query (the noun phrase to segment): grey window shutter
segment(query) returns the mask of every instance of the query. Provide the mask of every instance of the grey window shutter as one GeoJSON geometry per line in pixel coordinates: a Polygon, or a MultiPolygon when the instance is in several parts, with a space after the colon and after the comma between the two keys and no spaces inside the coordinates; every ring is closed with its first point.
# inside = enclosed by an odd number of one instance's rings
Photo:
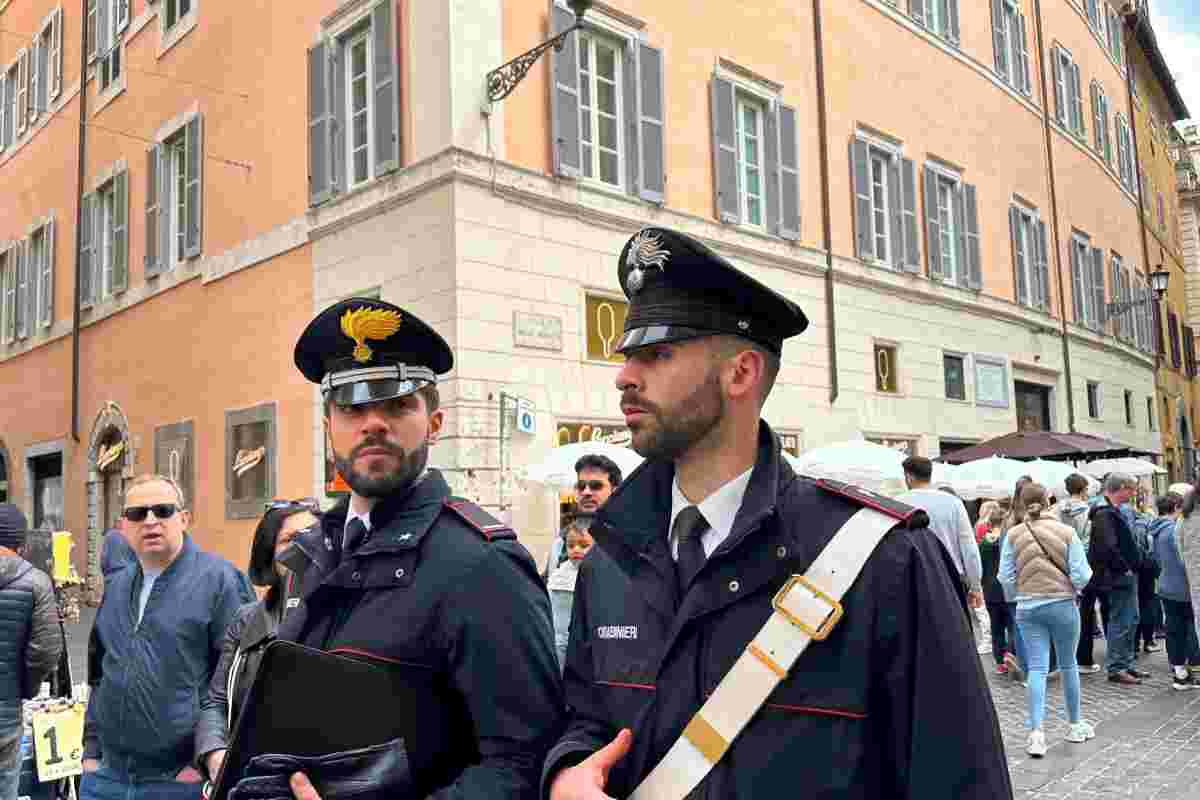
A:
{"type": "Polygon", "coordinates": [[[960,40],[960,28],[958,8],[958,0],[944,0],[945,16],[947,27],[946,33],[949,40],[954,44],[958,44],[960,40]]]}
{"type": "Polygon", "coordinates": [[[27,117],[30,125],[37,119],[40,110],[38,101],[40,76],[39,66],[41,62],[40,52],[40,36],[36,36],[31,43],[28,58],[28,70],[27,117]]]}
{"type": "Polygon", "coordinates": [[[109,50],[109,24],[110,20],[109,5],[114,0],[97,0],[96,29],[97,44],[95,50],[96,56],[101,57],[107,54],[109,50]]]}
{"type": "Polygon", "coordinates": [[[1056,47],[1052,51],[1052,69],[1055,91],[1056,106],[1055,111],[1056,118],[1061,124],[1066,125],[1068,117],[1067,112],[1066,77],[1063,73],[1063,69],[1061,53],[1056,47]]]}
{"type": "Polygon", "coordinates": [[[191,258],[200,255],[202,246],[203,208],[203,116],[197,115],[187,123],[185,139],[185,163],[186,167],[185,186],[185,257],[191,258]]]}
{"type": "Polygon", "coordinates": [[[763,193],[764,214],[768,233],[778,236],[780,224],[779,157],[779,139],[777,110],[766,106],[763,110],[763,164],[764,168],[763,193]]]}
{"type": "Polygon", "coordinates": [[[399,167],[398,90],[395,27],[393,13],[394,0],[383,0],[375,5],[372,11],[372,39],[374,51],[374,93],[375,97],[374,122],[375,176],[382,175],[399,167]]]}
{"type": "Polygon", "coordinates": [[[161,270],[161,255],[157,247],[159,235],[158,229],[160,206],[158,191],[159,182],[158,167],[162,145],[156,144],[146,151],[146,189],[145,230],[144,277],[149,278],[158,274],[161,270]]]}
{"type": "Polygon", "coordinates": [[[865,141],[855,138],[850,141],[850,164],[853,180],[855,199],[855,226],[858,257],[863,259],[872,258],[874,254],[873,240],[874,236],[871,191],[869,147],[865,141]]]}
{"type": "Polygon", "coordinates": [[[8,248],[0,248],[0,302],[0,342],[7,343],[11,341],[14,335],[13,325],[13,296],[10,292],[15,288],[12,261],[12,251],[8,248]]]}
{"type": "Polygon", "coordinates": [[[964,184],[963,191],[965,200],[968,265],[967,269],[968,281],[968,288],[975,290],[982,290],[982,273],[980,235],[976,187],[971,184],[964,184]]]}
{"type": "Polygon", "coordinates": [[[335,41],[328,43],[327,56],[327,95],[330,111],[329,136],[330,157],[329,162],[331,190],[334,194],[344,193],[348,186],[349,165],[346,153],[347,115],[345,48],[335,41]]]}
{"type": "Polygon", "coordinates": [[[910,159],[904,158],[900,162],[901,187],[903,207],[903,235],[905,246],[903,257],[904,269],[913,273],[920,273],[919,230],[917,211],[917,187],[914,162],[910,159]]]}
{"type": "Polygon", "coordinates": [[[80,202],[80,228],[79,277],[78,300],[80,308],[86,308],[92,305],[94,297],[93,273],[94,267],[93,255],[94,251],[93,244],[94,240],[93,217],[94,195],[85,193],[80,202]]]}
{"type": "Polygon", "coordinates": [[[1038,218],[1036,225],[1037,235],[1035,242],[1036,250],[1036,268],[1039,275],[1039,280],[1042,290],[1040,300],[1040,307],[1045,311],[1050,311],[1048,256],[1046,223],[1038,218]]]}
{"type": "MultiPolygon", "coordinates": [[[[1122,270],[1121,277],[1122,300],[1128,304],[1132,302],[1132,288],[1128,270],[1122,270]]],[[[1134,326],[1134,321],[1132,311],[1132,307],[1124,312],[1125,319],[1124,326],[1127,341],[1132,339],[1132,333],[1134,326]]]]}
{"type": "Polygon", "coordinates": [[[12,251],[15,262],[16,289],[14,310],[16,338],[20,339],[26,336],[26,321],[25,317],[27,305],[28,282],[24,257],[25,253],[25,240],[20,240],[13,246],[12,251]]]}
{"type": "Polygon", "coordinates": [[[1029,305],[1029,289],[1023,262],[1023,255],[1019,245],[1021,214],[1015,206],[1010,208],[1010,237],[1013,261],[1015,298],[1017,303],[1023,305],[1029,305]]]}
{"type": "Polygon", "coordinates": [[[930,279],[943,280],[944,270],[942,262],[941,241],[941,230],[937,190],[938,186],[938,176],[932,169],[924,168],[924,208],[926,216],[926,247],[930,279]]]}
{"type": "Polygon", "coordinates": [[[7,86],[7,80],[6,73],[0,66],[0,152],[2,152],[7,148],[7,143],[5,133],[7,129],[6,120],[6,112],[8,105],[6,96],[7,86]]]}
{"type": "Polygon", "coordinates": [[[113,178],[113,225],[111,233],[112,241],[112,293],[115,294],[126,290],[128,282],[128,267],[127,258],[128,244],[127,227],[128,209],[127,172],[120,172],[113,178]]]}
{"type": "Polygon", "coordinates": [[[116,4],[116,34],[122,33],[127,27],[129,23],[129,4],[130,0],[113,0],[116,4]]]}
{"type": "Polygon", "coordinates": [[[638,185],[639,196],[645,200],[656,203],[665,203],[665,181],[664,130],[665,120],[663,66],[663,57],[660,49],[642,43],[638,45],[639,103],[640,128],[638,132],[640,141],[640,169],[638,185]]]}
{"type": "MultiPolygon", "coordinates": [[[[563,47],[552,55],[551,103],[554,170],[556,174],[569,177],[578,177],[581,173],[578,50],[578,33],[568,38],[563,47]]],[[[556,35],[570,28],[576,22],[573,13],[557,6],[551,0],[550,9],[552,33],[556,35]]]]}
{"type": "Polygon", "coordinates": [[[797,113],[794,108],[780,104],[779,109],[780,175],[781,212],[780,235],[784,240],[799,241],[801,233],[801,221],[799,175],[797,129],[797,113]]]}
{"type": "Polygon", "coordinates": [[[1109,115],[1109,104],[1106,96],[1101,95],[1101,123],[1103,127],[1104,158],[1107,164],[1111,165],[1112,161],[1112,139],[1108,121],[1109,115]]]}
{"type": "Polygon", "coordinates": [[[1122,183],[1127,185],[1127,178],[1125,166],[1125,160],[1124,139],[1122,125],[1122,119],[1118,116],[1116,121],[1117,135],[1117,148],[1118,170],[1120,177],[1122,183]]]}
{"type": "Polygon", "coordinates": [[[53,218],[47,222],[44,228],[43,241],[43,255],[42,276],[40,294],[41,304],[39,321],[42,327],[50,327],[53,321],[54,291],[55,263],[55,224],[53,218]]]}
{"type": "Polygon", "coordinates": [[[1086,141],[1086,128],[1085,119],[1083,112],[1080,71],[1078,64],[1074,63],[1071,65],[1072,79],[1072,90],[1074,102],[1075,115],[1075,119],[1077,123],[1076,132],[1080,138],[1086,141]]]}
{"type": "Polygon", "coordinates": [[[1090,95],[1092,115],[1093,117],[1095,148],[1098,153],[1102,153],[1103,147],[1103,127],[1100,121],[1100,101],[1099,96],[1098,85],[1094,80],[1090,86],[1090,95]]]}
{"type": "Polygon", "coordinates": [[[1007,79],[1009,74],[1008,64],[1009,54],[1007,50],[1005,34],[1005,24],[1003,0],[991,0],[995,68],[998,74],[1007,79]]]}
{"type": "Polygon", "coordinates": [[[53,48],[51,54],[49,68],[51,73],[50,100],[56,99],[60,94],[62,87],[63,57],[63,12],[60,6],[54,13],[51,39],[53,48]]]}
{"type": "Polygon", "coordinates": [[[886,201],[888,205],[887,211],[890,222],[890,261],[892,266],[896,268],[902,268],[906,261],[905,238],[905,222],[901,184],[901,171],[899,159],[893,158],[888,163],[887,174],[888,191],[886,201]]]}
{"type": "Polygon", "coordinates": [[[959,189],[952,193],[953,201],[952,213],[957,234],[955,244],[958,268],[956,278],[956,284],[965,287],[968,283],[969,263],[966,222],[965,192],[959,189]]]}
{"type": "Polygon", "coordinates": [[[1069,246],[1072,283],[1073,317],[1075,324],[1082,326],[1086,325],[1085,299],[1086,295],[1085,270],[1086,266],[1081,261],[1076,243],[1072,240],[1069,246]]]}
{"type": "Polygon", "coordinates": [[[924,5],[927,0],[908,0],[909,13],[914,20],[923,25],[925,21],[925,10],[924,5]]]}
{"type": "Polygon", "coordinates": [[[15,112],[16,116],[15,129],[17,138],[24,132],[26,126],[28,99],[28,65],[27,50],[22,50],[17,59],[17,87],[16,92],[17,96],[15,112]]]}
{"type": "Polygon", "coordinates": [[[328,199],[332,190],[330,174],[330,133],[331,117],[329,105],[327,51],[328,43],[324,41],[308,49],[308,167],[309,205],[316,205],[328,199]]]}
{"type": "Polygon", "coordinates": [[[629,39],[621,52],[620,66],[622,73],[622,88],[621,93],[622,107],[618,113],[621,125],[618,148],[626,173],[622,180],[626,192],[633,196],[638,196],[640,162],[639,129],[639,103],[638,66],[637,62],[638,44],[635,39],[629,39]]]}
{"type": "Polygon", "coordinates": [[[1028,43],[1026,19],[1023,14],[1018,14],[1017,17],[1019,30],[1018,43],[1020,54],[1019,68],[1022,91],[1028,95],[1032,93],[1032,86],[1030,74],[1030,62],[1028,52],[1028,43]]]}
{"type": "Polygon", "coordinates": [[[737,164],[737,145],[736,140],[734,92],[730,82],[714,76],[711,82],[711,112],[712,116],[714,171],[716,187],[716,211],[719,221],[736,224],[740,222],[740,204],[738,191],[739,179],[737,164]]]}
{"type": "Polygon", "coordinates": [[[1107,319],[1105,307],[1105,295],[1103,257],[1102,249],[1091,247],[1093,305],[1095,316],[1092,328],[1099,333],[1103,332],[1107,319]]]}
{"type": "Polygon", "coordinates": [[[170,148],[160,145],[158,164],[158,185],[159,211],[156,232],[158,239],[157,253],[160,272],[165,271],[183,256],[178,252],[179,246],[178,238],[171,226],[171,203],[178,190],[177,184],[173,179],[173,168],[170,148]]]}
{"type": "MultiPolygon", "coordinates": [[[[1110,257],[1109,266],[1109,276],[1113,300],[1120,301],[1120,271],[1119,262],[1114,258],[1110,257]]],[[[1117,314],[1112,317],[1111,322],[1112,323],[1111,330],[1112,335],[1118,338],[1123,338],[1124,334],[1124,324],[1123,315],[1117,314]]]]}
{"type": "Polygon", "coordinates": [[[24,298],[18,298],[18,302],[24,301],[21,320],[21,335],[30,336],[36,331],[37,309],[37,273],[40,265],[34,262],[31,238],[23,239],[20,246],[21,258],[24,280],[24,298]]]}

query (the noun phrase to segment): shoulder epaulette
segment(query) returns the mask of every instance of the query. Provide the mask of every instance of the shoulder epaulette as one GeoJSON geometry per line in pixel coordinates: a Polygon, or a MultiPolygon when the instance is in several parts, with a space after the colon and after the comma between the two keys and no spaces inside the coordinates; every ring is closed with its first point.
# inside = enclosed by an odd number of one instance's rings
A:
{"type": "Polygon", "coordinates": [[[458,497],[449,497],[443,502],[446,508],[480,535],[487,541],[502,539],[517,539],[516,534],[510,527],[493,516],[476,504],[464,498],[458,497]]]}
{"type": "Polygon", "coordinates": [[[874,510],[896,519],[909,529],[928,527],[929,519],[925,511],[855,485],[829,479],[817,479],[816,483],[820,488],[860,505],[874,510]]]}

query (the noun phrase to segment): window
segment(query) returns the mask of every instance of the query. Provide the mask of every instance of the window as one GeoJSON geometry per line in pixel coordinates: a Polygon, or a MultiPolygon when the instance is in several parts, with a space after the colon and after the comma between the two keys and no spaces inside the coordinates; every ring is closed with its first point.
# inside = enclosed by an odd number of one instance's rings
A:
{"type": "MultiPolygon", "coordinates": [[[[1110,253],[1110,293],[1112,302],[1129,305],[1132,299],[1132,295],[1129,274],[1124,265],[1122,257],[1116,253],[1110,253]]],[[[1132,341],[1134,328],[1133,309],[1130,307],[1112,316],[1112,333],[1118,338],[1125,341],[1132,341]]]]}
{"type": "Polygon", "coordinates": [[[935,34],[957,45],[959,38],[958,0],[910,0],[909,7],[913,19],[935,34]]]}
{"type": "Polygon", "coordinates": [[[1087,396],[1087,408],[1089,417],[1093,419],[1100,419],[1101,415],[1101,405],[1100,384],[1096,382],[1088,381],[1086,386],[1087,396]]]}
{"type": "Polygon", "coordinates": [[[1036,212],[1022,205],[1014,203],[1010,206],[1009,220],[1011,249],[1013,256],[1014,284],[1014,296],[1018,304],[1045,311],[1050,311],[1049,276],[1047,258],[1046,226],[1036,212]]]}
{"type": "Polygon", "coordinates": [[[2,100],[3,106],[0,110],[0,150],[14,142],[16,138],[17,99],[16,95],[19,65],[15,63],[8,70],[3,83],[4,94],[2,100]]]}
{"type": "Polygon", "coordinates": [[[874,369],[877,392],[898,393],[897,349],[894,345],[875,343],[874,348],[874,369]]]}
{"type": "Polygon", "coordinates": [[[1099,31],[1102,20],[1100,14],[1100,0],[1086,0],[1086,8],[1088,20],[1090,25],[1094,30],[1099,31]]]}
{"type": "Polygon", "coordinates": [[[1193,378],[1197,376],[1197,363],[1196,359],[1194,331],[1190,326],[1182,325],[1183,347],[1183,357],[1186,377],[1193,378]]]}
{"type": "Polygon", "coordinates": [[[1108,120],[1109,116],[1109,102],[1103,88],[1094,80],[1091,85],[1091,95],[1094,131],[1094,142],[1096,151],[1108,164],[1112,164],[1112,143],[1108,120]]]}
{"type": "Polygon", "coordinates": [[[1032,88],[1030,80],[1026,22],[1017,0],[995,0],[992,4],[994,57],[996,72],[1009,84],[1027,95],[1031,94],[1032,88]]]}
{"type": "Polygon", "coordinates": [[[1055,45],[1052,59],[1055,89],[1056,107],[1056,119],[1080,139],[1085,139],[1086,133],[1082,107],[1080,71],[1078,65],[1074,63],[1070,54],[1062,46],[1055,45]]]}
{"type": "Polygon", "coordinates": [[[621,47],[616,43],[588,32],[579,36],[579,64],[581,165],[584,177],[597,180],[604,184],[619,188],[623,186],[621,163],[620,129],[622,57],[621,47]]]}
{"type": "Polygon", "coordinates": [[[946,398],[966,401],[965,372],[965,358],[961,355],[945,353],[943,357],[943,362],[946,398]]]}
{"type": "Polygon", "coordinates": [[[203,213],[203,118],[197,114],[163,141],[147,151],[147,171],[145,223],[146,239],[144,262],[145,277],[151,278],[201,254],[203,213]]]}
{"type": "Polygon", "coordinates": [[[1168,316],[1167,321],[1171,360],[1172,365],[1175,369],[1179,369],[1182,365],[1182,358],[1178,318],[1173,310],[1168,309],[1168,316]]]}
{"type": "Polygon", "coordinates": [[[716,213],[721,222],[764,228],[769,234],[793,241],[798,239],[800,222],[798,156],[795,110],[779,101],[779,87],[737,82],[716,74],[711,84],[714,142],[714,165],[716,177],[716,213]]]}
{"type": "Polygon", "coordinates": [[[1135,273],[1133,280],[1132,299],[1138,302],[1133,309],[1134,329],[1134,342],[1136,347],[1143,352],[1150,352],[1152,347],[1151,312],[1146,302],[1149,293],[1147,284],[1145,279],[1135,273]]]}
{"type": "MultiPolygon", "coordinates": [[[[122,69],[122,34],[129,24],[129,0],[95,0],[95,52],[100,91],[104,91],[121,77],[122,69]]],[[[89,4],[89,29],[91,25],[92,8],[89,4]]]]}
{"type": "Polygon", "coordinates": [[[397,168],[399,164],[398,100],[393,3],[374,4],[368,14],[351,22],[348,29],[329,33],[308,52],[309,128],[308,172],[310,205],[314,205],[359,186],[397,168]]]}
{"type": "Polygon", "coordinates": [[[1122,184],[1130,191],[1134,191],[1134,166],[1131,134],[1127,123],[1123,115],[1118,113],[1116,117],[1117,145],[1118,169],[1122,184]]]}
{"type": "Polygon", "coordinates": [[[191,10],[191,0],[164,0],[164,20],[163,25],[164,31],[170,30],[178,23],[180,19],[186,16],[191,10]]]}
{"type": "Polygon", "coordinates": [[[46,328],[51,326],[53,315],[54,239],[54,220],[49,220],[32,233],[29,240],[29,250],[30,294],[28,300],[29,316],[31,333],[35,326],[46,328]]]}
{"type": "Polygon", "coordinates": [[[1154,414],[1155,409],[1153,399],[1152,397],[1147,397],[1146,400],[1147,424],[1148,430],[1152,431],[1156,430],[1154,414]]]}
{"type": "Polygon", "coordinates": [[[863,259],[916,273],[920,271],[916,209],[915,167],[911,159],[902,158],[894,149],[856,137],[851,144],[852,165],[854,172],[856,240],[858,256],[863,259]]]}
{"type": "Polygon", "coordinates": [[[95,58],[97,51],[97,41],[98,31],[97,27],[98,11],[98,4],[99,0],[88,0],[87,7],[87,56],[89,64],[95,58]]]}
{"type": "Polygon", "coordinates": [[[967,288],[980,289],[982,284],[976,194],[974,186],[962,182],[959,177],[936,165],[928,164],[924,170],[924,182],[929,269],[930,277],[967,288]]]}
{"type": "Polygon", "coordinates": [[[1072,277],[1072,294],[1075,322],[1101,334],[1104,329],[1105,315],[1104,259],[1102,249],[1091,246],[1090,239],[1086,234],[1077,231],[1073,234],[1070,248],[1072,277]]]}
{"type": "Polygon", "coordinates": [[[612,350],[624,329],[624,325],[628,310],[628,304],[624,299],[619,300],[604,296],[587,294],[585,298],[585,319],[586,355],[589,360],[604,361],[621,364],[625,358],[612,350]]]}
{"type": "Polygon", "coordinates": [[[102,184],[96,191],[84,196],[81,206],[82,229],[80,233],[80,306],[85,307],[125,290],[127,283],[128,264],[127,229],[127,173],[122,171],[102,184]]]}
{"type": "Polygon", "coordinates": [[[15,337],[16,292],[16,277],[15,273],[16,247],[14,246],[0,252],[0,341],[6,344],[11,342],[15,337]]]}
{"type": "Polygon", "coordinates": [[[1122,19],[1116,10],[1106,4],[1107,23],[1106,28],[1108,50],[1114,61],[1120,66],[1124,65],[1123,44],[1123,28],[1122,19]]]}
{"type": "Polygon", "coordinates": [[[737,104],[738,175],[743,189],[739,192],[742,218],[748,225],[763,226],[763,167],[762,163],[764,110],[761,104],[745,97],[738,97],[737,104]]]}
{"type": "Polygon", "coordinates": [[[28,269],[27,240],[20,240],[10,250],[10,257],[13,262],[12,268],[15,288],[12,309],[12,326],[15,338],[19,340],[25,338],[29,334],[28,317],[28,300],[30,283],[28,269]]]}
{"type": "Polygon", "coordinates": [[[1128,390],[1124,390],[1124,408],[1126,425],[1130,426],[1134,426],[1133,411],[1133,393],[1128,390]]]}
{"type": "Polygon", "coordinates": [[[27,124],[29,68],[28,50],[21,50],[18,54],[14,70],[10,71],[10,79],[15,84],[14,129],[13,142],[24,133],[27,124]]]}

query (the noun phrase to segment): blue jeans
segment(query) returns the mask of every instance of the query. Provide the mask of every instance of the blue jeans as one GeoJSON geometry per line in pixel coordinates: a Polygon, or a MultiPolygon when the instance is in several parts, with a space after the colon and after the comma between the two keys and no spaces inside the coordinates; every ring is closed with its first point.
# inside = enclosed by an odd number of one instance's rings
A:
{"type": "Polygon", "coordinates": [[[16,800],[19,785],[21,761],[21,744],[22,728],[19,722],[15,731],[0,733],[0,800],[16,800]]]}
{"type": "MultiPolygon", "coordinates": [[[[1044,717],[1045,705],[1046,677],[1049,667],[1051,643],[1059,653],[1075,653],[1080,632],[1080,618],[1074,599],[1062,599],[1042,604],[1033,608],[1017,607],[1016,620],[1022,636],[1027,662],[1028,684],[1028,711],[1027,726],[1033,730],[1041,729],[1044,717]]],[[[1069,721],[1073,723],[1080,720],[1080,686],[1078,669],[1073,659],[1066,658],[1058,665],[1061,672],[1069,721]]]]}
{"type": "Polygon", "coordinates": [[[1115,675],[1133,668],[1134,664],[1134,645],[1139,616],[1136,584],[1130,576],[1121,582],[1109,592],[1110,613],[1106,632],[1107,646],[1106,668],[1109,675],[1115,675]]]}
{"type": "Polygon", "coordinates": [[[97,771],[82,774],[80,787],[79,800],[200,800],[203,783],[184,783],[173,781],[161,781],[128,783],[125,777],[102,766],[97,771]]]}

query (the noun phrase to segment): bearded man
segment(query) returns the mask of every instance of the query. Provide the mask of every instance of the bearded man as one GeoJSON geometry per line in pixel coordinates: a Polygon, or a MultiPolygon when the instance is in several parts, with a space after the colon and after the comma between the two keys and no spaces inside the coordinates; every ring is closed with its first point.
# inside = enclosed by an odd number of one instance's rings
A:
{"type": "MultiPolygon", "coordinates": [[[[529,798],[536,795],[542,760],[560,726],[563,705],[549,601],[533,561],[508,527],[467,501],[453,497],[441,472],[428,466],[429,451],[444,423],[436,381],[454,365],[451,350],[441,336],[419,319],[387,302],[352,298],[324,310],[308,325],[295,346],[295,363],[306,378],[320,384],[324,401],[324,431],[337,468],[352,490],[348,498],[323,516],[320,527],[298,536],[289,563],[299,575],[299,603],[279,628],[279,638],[334,652],[341,652],[417,673],[439,704],[436,716],[421,723],[450,729],[444,738],[454,745],[435,753],[421,750],[428,742],[406,741],[408,776],[362,795],[407,798],[529,798]]],[[[322,775],[287,774],[295,797],[316,798],[322,775]]],[[[346,707],[345,715],[367,717],[380,709],[346,707]]],[[[265,776],[242,778],[243,785],[265,776]]]]}
{"type": "MultiPolygon", "coordinates": [[[[590,529],[599,550],[581,563],[576,584],[564,679],[570,717],[566,730],[547,758],[543,785],[550,800],[660,800],[806,797],[851,800],[942,798],[1009,800],[1012,792],[995,710],[967,624],[964,588],[943,546],[928,533],[926,513],[847,485],[798,477],[781,454],[780,440],[760,415],[780,368],[783,340],[804,331],[808,321],[796,304],[746,275],[697,240],[672,230],[647,227],[630,240],[621,255],[617,276],[631,302],[617,350],[626,357],[615,381],[634,450],[647,458],[598,511],[590,529]]],[[[793,386],[786,402],[799,402],[802,390],[793,386]]]]}

